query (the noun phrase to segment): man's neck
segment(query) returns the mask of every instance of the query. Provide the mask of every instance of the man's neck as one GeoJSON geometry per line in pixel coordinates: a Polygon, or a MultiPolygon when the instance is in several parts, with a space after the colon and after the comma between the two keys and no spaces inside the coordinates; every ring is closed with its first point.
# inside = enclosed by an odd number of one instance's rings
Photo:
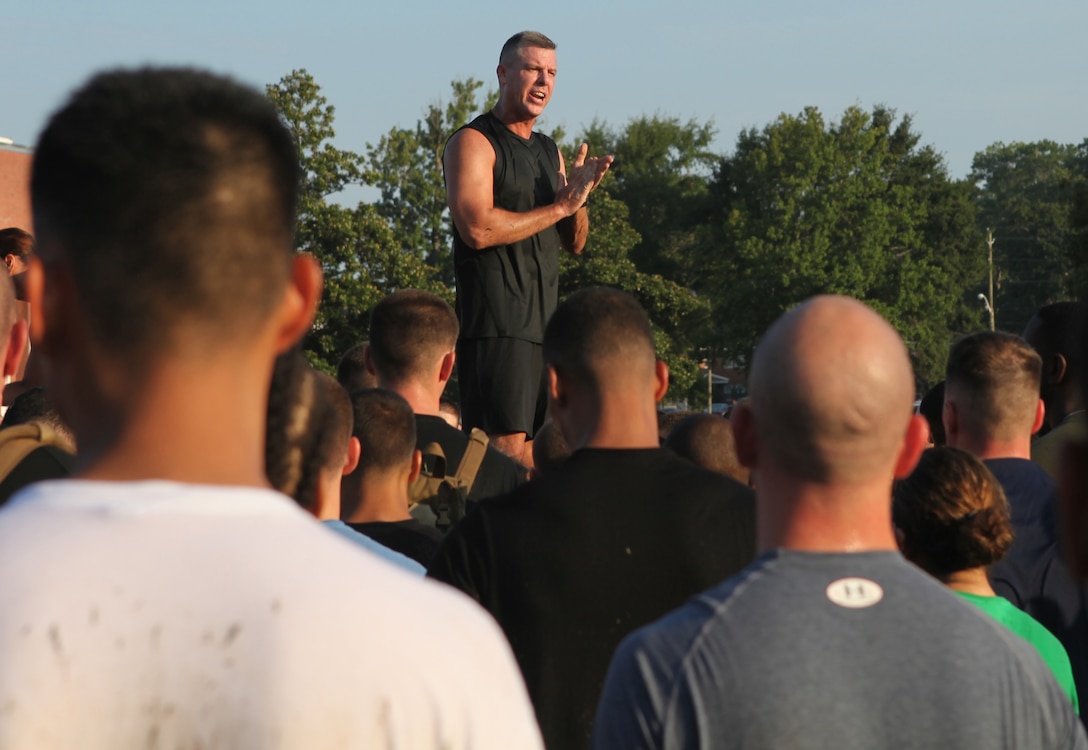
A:
{"type": "Polygon", "coordinates": [[[524,139],[528,139],[532,134],[535,124],[536,118],[525,119],[516,119],[511,116],[500,100],[491,111],[492,113],[505,127],[516,135],[524,139]]]}
{"type": "Polygon", "coordinates": [[[991,597],[996,595],[989,582],[985,568],[980,567],[953,573],[942,580],[952,590],[980,596],[991,597]]]}
{"type": "Polygon", "coordinates": [[[604,397],[595,404],[588,404],[576,411],[585,418],[571,425],[575,434],[570,436],[570,445],[573,450],[580,448],[634,449],[655,448],[660,446],[656,407],[650,400],[615,399],[604,397]]]}
{"type": "Polygon", "coordinates": [[[343,479],[342,487],[347,496],[341,506],[353,509],[348,517],[343,519],[348,523],[393,522],[408,520],[412,517],[408,511],[409,503],[406,479],[398,474],[394,477],[379,474],[362,476],[355,473],[343,479]]]}
{"type": "Polygon", "coordinates": [[[982,460],[1010,458],[1031,459],[1031,443],[1030,436],[1009,440],[997,440],[985,438],[976,438],[962,433],[956,436],[949,436],[948,445],[968,452],[982,460]]]}
{"type": "Polygon", "coordinates": [[[760,552],[781,548],[812,552],[849,553],[872,551],[896,551],[898,547],[893,533],[890,513],[891,501],[890,494],[891,480],[852,485],[829,486],[794,481],[768,469],[757,473],[757,541],[760,552]]]}
{"type": "Polygon", "coordinates": [[[101,432],[91,426],[78,435],[81,466],[79,477],[115,481],[162,479],[201,484],[255,486],[269,486],[264,465],[265,432],[268,385],[271,375],[271,359],[265,369],[239,357],[227,362],[164,366],[154,369],[141,386],[111,399],[116,417],[115,428],[101,432]]]}
{"type": "Polygon", "coordinates": [[[1084,406],[1077,387],[1073,393],[1062,393],[1058,399],[1053,399],[1046,404],[1046,421],[1048,426],[1053,429],[1060,425],[1070,417],[1084,412],[1084,406]]]}
{"type": "Polygon", "coordinates": [[[434,386],[430,387],[415,380],[391,381],[378,376],[378,387],[396,393],[406,400],[415,414],[434,416],[441,416],[440,405],[441,396],[446,382],[438,381],[436,376],[434,386]]]}

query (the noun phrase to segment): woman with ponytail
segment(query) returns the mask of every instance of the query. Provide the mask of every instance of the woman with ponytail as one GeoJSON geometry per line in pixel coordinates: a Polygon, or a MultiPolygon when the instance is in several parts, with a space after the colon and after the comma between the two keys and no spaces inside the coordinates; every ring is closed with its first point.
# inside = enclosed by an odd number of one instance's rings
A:
{"type": "Polygon", "coordinates": [[[1068,655],[1056,638],[1034,619],[994,592],[987,577],[987,569],[1002,558],[1012,544],[1013,535],[1008,506],[1003,489],[984,464],[970,453],[951,447],[935,447],[925,451],[914,472],[907,478],[895,482],[893,492],[893,519],[897,539],[905,557],[950,588],[958,596],[980,608],[1035,646],[1078,711],[1079,707],[1068,655]]]}

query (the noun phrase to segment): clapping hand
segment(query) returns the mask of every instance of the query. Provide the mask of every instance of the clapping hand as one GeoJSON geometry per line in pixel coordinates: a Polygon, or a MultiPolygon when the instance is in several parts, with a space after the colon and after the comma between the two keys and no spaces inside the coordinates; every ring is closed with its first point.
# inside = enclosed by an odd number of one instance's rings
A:
{"type": "Polygon", "coordinates": [[[557,193],[556,202],[567,206],[571,215],[584,205],[590,193],[600,182],[615,159],[612,155],[597,157],[588,157],[588,143],[582,143],[577,153],[572,167],[566,176],[559,174],[559,189],[557,193]]]}

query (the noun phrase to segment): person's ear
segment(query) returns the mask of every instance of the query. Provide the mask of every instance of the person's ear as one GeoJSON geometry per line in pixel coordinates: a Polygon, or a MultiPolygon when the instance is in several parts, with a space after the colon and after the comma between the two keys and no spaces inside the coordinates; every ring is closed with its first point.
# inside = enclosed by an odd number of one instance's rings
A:
{"type": "Polygon", "coordinates": [[[349,438],[346,459],[341,474],[342,476],[346,476],[352,473],[358,466],[361,454],[361,444],[358,438],[353,435],[349,438]]]}
{"type": "Polygon", "coordinates": [[[926,447],[929,436],[929,427],[924,417],[918,414],[912,414],[903,441],[894,469],[894,478],[899,479],[904,479],[912,473],[926,447]]]}
{"type": "Polygon", "coordinates": [[[959,435],[958,416],[957,408],[955,403],[946,397],[943,403],[942,410],[942,423],[944,427],[947,445],[956,447],[956,441],[959,435]]]}
{"type": "Polygon", "coordinates": [[[4,256],[4,263],[7,269],[9,274],[10,274],[14,264],[16,256],[11,253],[9,253],[4,256]]]}
{"type": "Polygon", "coordinates": [[[1044,423],[1045,419],[1045,405],[1041,397],[1038,401],[1033,423],[1032,425],[1031,434],[1034,435],[1040,430],[1044,423]]]}
{"type": "Polygon", "coordinates": [[[444,383],[448,382],[452,376],[456,360],[456,352],[451,350],[445,354],[442,360],[439,372],[439,382],[444,383]]]}
{"type": "Polygon", "coordinates": [[[68,351],[77,334],[71,330],[81,319],[77,312],[78,298],[70,266],[60,261],[50,263],[48,268],[36,254],[30,260],[25,276],[25,288],[31,319],[35,322],[29,333],[29,339],[37,351],[48,357],[55,353],[68,351]]]}
{"type": "Polygon", "coordinates": [[[566,387],[561,377],[552,365],[547,366],[548,394],[549,401],[561,408],[565,406],[567,402],[567,396],[566,387]]]}
{"type": "Polygon", "coordinates": [[[422,460],[423,462],[422,452],[418,449],[413,451],[409,476],[408,480],[409,486],[416,481],[420,475],[422,468],[422,460]]]}
{"type": "Polygon", "coordinates": [[[896,542],[901,554],[904,550],[905,535],[902,530],[898,526],[893,523],[893,531],[896,542]]]}
{"type": "Polygon", "coordinates": [[[9,376],[14,376],[22,362],[28,339],[28,327],[26,321],[17,319],[13,322],[4,351],[2,365],[3,370],[2,374],[5,382],[9,376]]]}
{"type": "Polygon", "coordinates": [[[747,402],[741,401],[735,405],[729,421],[733,434],[736,453],[741,465],[750,469],[755,469],[758,464],[759,453],[754,416],[747,402]]]}
{"type": "Polygon", "coordinates": [[[367,372],[372,376],[376,378],[377,376],[376,369],[373,363],[371,345],[368,343],[364,345],[363,355],[364,353],[364,365],[367,372]]]}
{"type": "Polygon", "coordinates": [[[1044,359],[1044,364],[1043,381],[1052,385],[1056,385],[1060,384],[1064,381],[1068,371],[1068,363],[1066,357],[1061,354],[1054,354],[1049,359],[1049,363],[1044,359]]]}
{"type": "Polygon", "coordinates": [[[668,365],[662,360],[658,359],[655,363],[655,376],[654,399],[655,403],[659,403],[665,396],[668,390],[669,382],[669,372],[668,365]]]}
{"type": "Polygon", "coordinates": [[[310,328],[320,301],[323,284],[323,274],[319,263],[310,253],[301,253],[292,255],[290,279],[279,312],[279,322],[276,334],[276,350],[281,353],[294,345],[310,328]]]}

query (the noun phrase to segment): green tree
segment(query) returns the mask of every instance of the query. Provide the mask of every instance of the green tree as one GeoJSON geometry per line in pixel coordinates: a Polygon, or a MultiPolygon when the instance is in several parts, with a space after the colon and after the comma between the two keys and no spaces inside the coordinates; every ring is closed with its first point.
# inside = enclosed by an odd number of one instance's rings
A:
{"type": "MultiPolygon", "coordinates": [[[[590,232],[586,247],[581,257],[563,253],[560,259],[560,296],[564,297],[579,289],[600,285],[617,287],[632,293],[647,311],[654,329],[655,346],[659,357],[670,366],[670,397],[682,397],[694,382],[698,372],[698,355],[696,344],[698,334],[709,321],[710,304],[686,288],[659,275],[640,272],[628,255],[640,240],[629,220],[629,209],[624,203],[611,197],[606,190],[593,193],[590,202],[590,232]]],[[[566,153],[565,158],[569,161],[574,155],[566,153]]]]}
{"type": "Polygon", "coordinates": [[[979,227],[991,229],[995,238],[994,251],[997,328],[1019,333],[1038,307],[1064,298],[1070,291],[1068,252],[1074,231],[1072,214],[1078,176],[1075,167],[1078,151],[1077,146],[1045,140],[1032,143],[996,143],[974,156],[970,179],[976,184],[979,227]]]}
{"type": "Polygon", "coordinates": [[[711,189],[721,212],[713,233],[718,252],[706,258],[704,279],[696,289],[713,296],[717,333],[730,358],[745,364],[762,334],[779,315],[808,296],[823,293],[844,294],[867,302],[898,328],[912,351],[921,387],[940,379],[948,346],[955,333],[980,327],[981,308],[969,306],[969,295],[982,276],[980,241],[967,185],[950,181],[942,158],[913,132],[909,116],[896,121],[894,111],[878,105],[870,114],[854,106],[846,110],[839,121],[828,123],[816,108],[806,108],[798,117],[784,114],[761,130],[749,129],[740,133],[734,153],[722,160],[711,189]]]}
{"type": "Polygon", "coordinates": [[[380,190],[380,198],[376,203],[377,212],[388,223],[402,250],[418,257],[432,267],[445,285],[453,287],[451,223],[446,201],[442,159],[446,142],[453,133],[493,103],[496,93],[490,92],[481,108],[476,93],[482,85],[480,81],[470,78],[451,82],[452,97],[448,103],[437,102],[429,105],[424,116],[412,129],[395,127],[382,136],[376,145],[368,144],[364,177],[366,182],[380,190]]]}
{"type": "Polygon", "coordinates": [[[314,325],[303,343],[313,365],[330,372],[344,350],[367,337],[370,309],[387,293],[401,287],[436,288],[429,268],[418,257],[401,251],[392,230],[374,206],[361,203],[356,208],[346,208],[328,200],[348,186],[363,183],[362,159],[358,154],[332,146],[335,109],[321,93],[315,79],[304,70],[296,70],[266,88],[267,95],[277,107],[295,139],[302,173],[296,245],[299,251],[312,253],[321,264],[326,278],[321,302],[314,325]]]}
{"type": "Polygon", "coordinates": [[[1070,268],[1070,274],[1067,284],[1067,290],[1072,298],[1088,300],[1088,137],[1078,146],[1073,162],[1074,186],[1072,200],[1070,232],[1067,249],[1067,257],[1070,268]]]}
{"type": "MultiPolygon", "coordinates": [[[[497,93],[490,91],[481,107],[476,96],[482,84],[474,79],[451,82],[452,96],[448,104],[431,104],[413,129],[394,128],[368,149],[364,178],[382,192],[374,208],[386,223],[402,253],[425,261],[449,288],[453,287],[451,224],[447,208],[442,167],[442,153],[449,136],[479,112],[492,107],[497,93]]],[[[595,193],[591,203],[591,230],[584,254],[576,258],[563,253],[560,266],[560,292],[562,297],[579,288],[601,284],[616,286],[635,293],[651,315],[659,351],[673,371],[674,390],[684,388],[693,379],[696,368],[690,355],[692,337],[688,332],[710,316],[708,303],[659,275],[640,273],[627,255],[640,241],[639,234],[630,225],[627,205],[608,196],[606,188],[595,193]]],[[[556,128],[549,134],[563,151],[567,163],[573,163],[576,144],[566,142],[562,129],[556,128]]],[[[604,153],[595,146],[594,153],[604,153]]]]}
{"type": "Polygon", "coordinates": [[[709,149],[717,131],[711,122],[703,123],[655,114],[633,118],[619,131],[595,119],[581,139],[589,143],[594,153],[609,153],[616,157],[609,181],[602,186],[612,197],[626,204],[630,212],[630,222],[641,238],[629,255],[642,270],[663,275],[681,284],[690,285],[700,276],[698,245],[703,238],[698,229],[708,221],[710,207],[708,185],[719,156],[709,149]]]}

